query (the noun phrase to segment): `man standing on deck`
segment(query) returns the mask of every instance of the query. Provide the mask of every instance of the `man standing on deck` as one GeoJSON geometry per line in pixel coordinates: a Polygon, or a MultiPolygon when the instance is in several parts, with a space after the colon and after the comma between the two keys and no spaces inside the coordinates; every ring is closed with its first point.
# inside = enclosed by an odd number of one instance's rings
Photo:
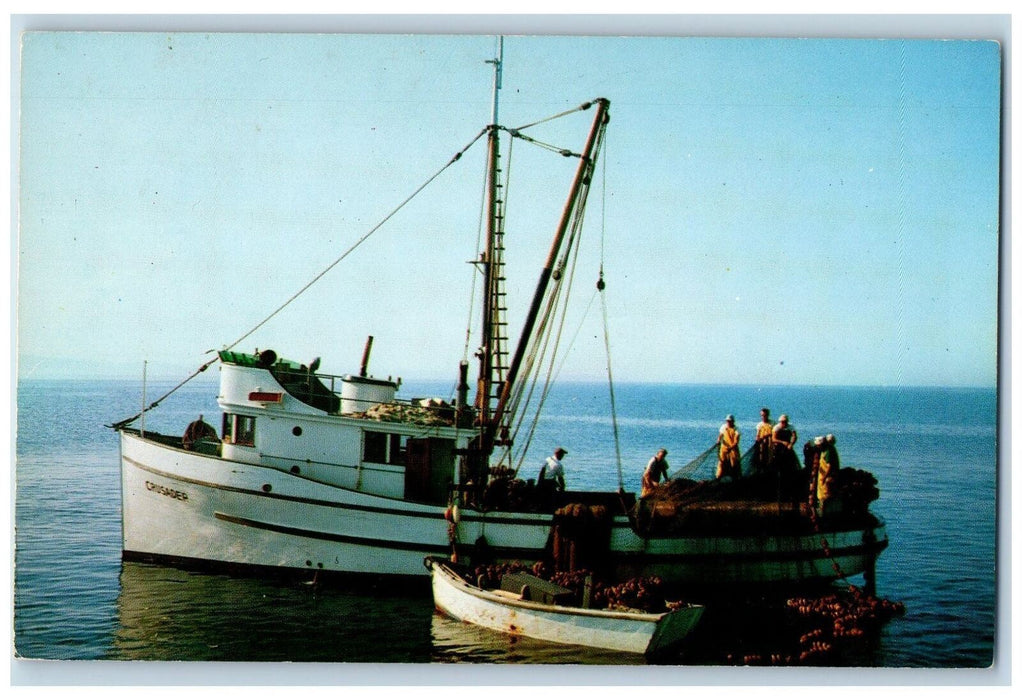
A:
{"type": "Polygon", "coordinates": [[[832,434],[828,434],[823,440],[819,456],[816,486],[816,498],[818,513],[823,516],[827,502],[832,497],[833,482],[840,467],[840,462],[836,447],[836,437],[832,434]]]}
{"type": "Polygon", "coordinates": [[[770,409],[765,407],[761,409],[761,421],[756,427],[756,432],[753,456],[752,461],[752,467],[754,472],[764,470],[769,467],[771,460],[771,443],[774,424],[770,418],[770,409]]]}
{"type": "Polygon", "coordinates": [[[661,448],[649,462],[642,476],[640,498],[644,498],[652,494],[662,478],[664,483],[669,483],[668,472],[669,467],[666,457],[668,453],[666,449],[661,448]]]}
{"type": "Polygon", "coordinates": [[[729,414],[720,429],[717,444],[719,448],[716,478],[721,479],[729,476],[736,479],[740,476],[740,455],[739,446],[740,434],[736,429],[734,416],[729,414]]]}
{"type": "Polygon", "coordinates": [[[540,474],[539,481],[541,485],[545,482],[551,482],[555,490],[560,491],[565,491],[564,467],[560,459],[568,453],[563,447],[558,447],[554,452],[553,456],[547,458],[540,474]]]}
{"type": "Polygon", "coordinates": [[[794,452],[793,448],[797,441],[797,432],[789,424],[787,414],[781,414],[778,423],[773,429],[771,441],[772,460],[771,461],[772,469],[777,472],[796,471],[798,467],[797,457],[794,452]]]}

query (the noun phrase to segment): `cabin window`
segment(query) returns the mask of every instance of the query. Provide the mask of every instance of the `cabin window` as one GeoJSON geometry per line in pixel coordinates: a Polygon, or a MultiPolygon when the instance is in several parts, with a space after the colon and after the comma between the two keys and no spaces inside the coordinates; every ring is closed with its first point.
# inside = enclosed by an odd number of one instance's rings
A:
{"type": "Polygon", "coordinates": [[[255,417],[250,416],[238,415],[236,425],[235,444],[241,445],[254,446],[255,426],[255,417]]]}
{"type": "Polygon", "coordinates": [[[364,443],[363,460],[367,462],[380,463],[386,463],[387,434],[375,432],[364,432],[364,443]]]}
{"type": "Polygon", "coordinates": [[[406,461],[406,452],[408,437],[404,435],[392,434],[390,437],[390,448],[388,458],[388,464],[404,465],[406,461]]]}
{"type": "Polygon", "coordinates": [[[224,442],[237,445],[250,446],[254,446],[255,440],[255,417],[236,414],[225,413],[223,419],[223,438],[224,442]]]}
{"type": "Polygon", "coordinates": [[[366,431],[364,435],[363,461],[381,464],[404,465],[406,460],[407,443],[408,439],[406,435],[366,431]]]}

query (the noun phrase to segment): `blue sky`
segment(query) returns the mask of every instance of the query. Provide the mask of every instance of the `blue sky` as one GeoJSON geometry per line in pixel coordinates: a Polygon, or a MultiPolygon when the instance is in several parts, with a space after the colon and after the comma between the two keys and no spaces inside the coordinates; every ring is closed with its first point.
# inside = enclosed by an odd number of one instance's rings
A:
{"type": "MultiPolygon", "coordinates": [[[[578,295],[583,307],[595,280],[602,236],[616,380],[771,384],[993,385],[996,379],[1000,126],[1000,48],[986,41],[659,38],[508,37],[500,120],[510,126],[528,123],[599,96],[611,99],[605,183],[593,187],[578,295]]],[[[181,378],[264,317],[369,230],[474,136],[490,117],[492,36],[45,33],[25,35],[22,48],[18,276],[19,377],[136,377],[147,359],[151,375],[181,378]]],[[[320,355],[327,373],[356,372],[366,335],[375,336],[371,369],[375,375],[451,379],[463,354],[477,236],[484,149],[480,143],[352,255],[238,349],[267,348],[303,362],[320,355]]],[[[507,240],[512,322],[522,317],[574,166],[565,159],[515,143],[507,240]]],[[[605,362],[598,308],[582,324],[564,376],[601,379],[605,362]]],[[[591,112],[536,129],[535,137],[578,150],[585,138],[591,112]]]]}

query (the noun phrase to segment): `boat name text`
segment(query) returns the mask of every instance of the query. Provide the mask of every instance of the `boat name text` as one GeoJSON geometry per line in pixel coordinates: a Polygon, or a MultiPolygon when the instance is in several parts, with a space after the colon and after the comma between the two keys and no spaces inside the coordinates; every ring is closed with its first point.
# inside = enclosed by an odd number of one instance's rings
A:
{"type": "Polygon", "coordinates": [[[184,501],[188,500],[188,496],[187,493],[166,487],[147,480],[145,483],[148,490],[156,492],[162,495],[184,501]]]}

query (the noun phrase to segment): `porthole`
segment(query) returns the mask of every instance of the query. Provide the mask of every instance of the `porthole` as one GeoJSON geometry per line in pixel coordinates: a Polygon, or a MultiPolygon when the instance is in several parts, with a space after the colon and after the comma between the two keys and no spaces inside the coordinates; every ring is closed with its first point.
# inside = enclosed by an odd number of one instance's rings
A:
{"type": "Polygon", "coordinates": [[[271,485],[267,483],[262,485],[262,489],[265,493],[269,493],[272,489],[271,485]]]}
{"type": "Polygon", "coordinates": [[[290,469],[291,473],[296,475],[300,474],[301,471],[299,466],[295,465],[293,465],[290,469]]]}
{"type": "Polygon", "coordinates": [[[297,426],[293,427],[292,432],[294,436],[301,436],[303,431],[301,427],[300,426],[297,426]]]}

